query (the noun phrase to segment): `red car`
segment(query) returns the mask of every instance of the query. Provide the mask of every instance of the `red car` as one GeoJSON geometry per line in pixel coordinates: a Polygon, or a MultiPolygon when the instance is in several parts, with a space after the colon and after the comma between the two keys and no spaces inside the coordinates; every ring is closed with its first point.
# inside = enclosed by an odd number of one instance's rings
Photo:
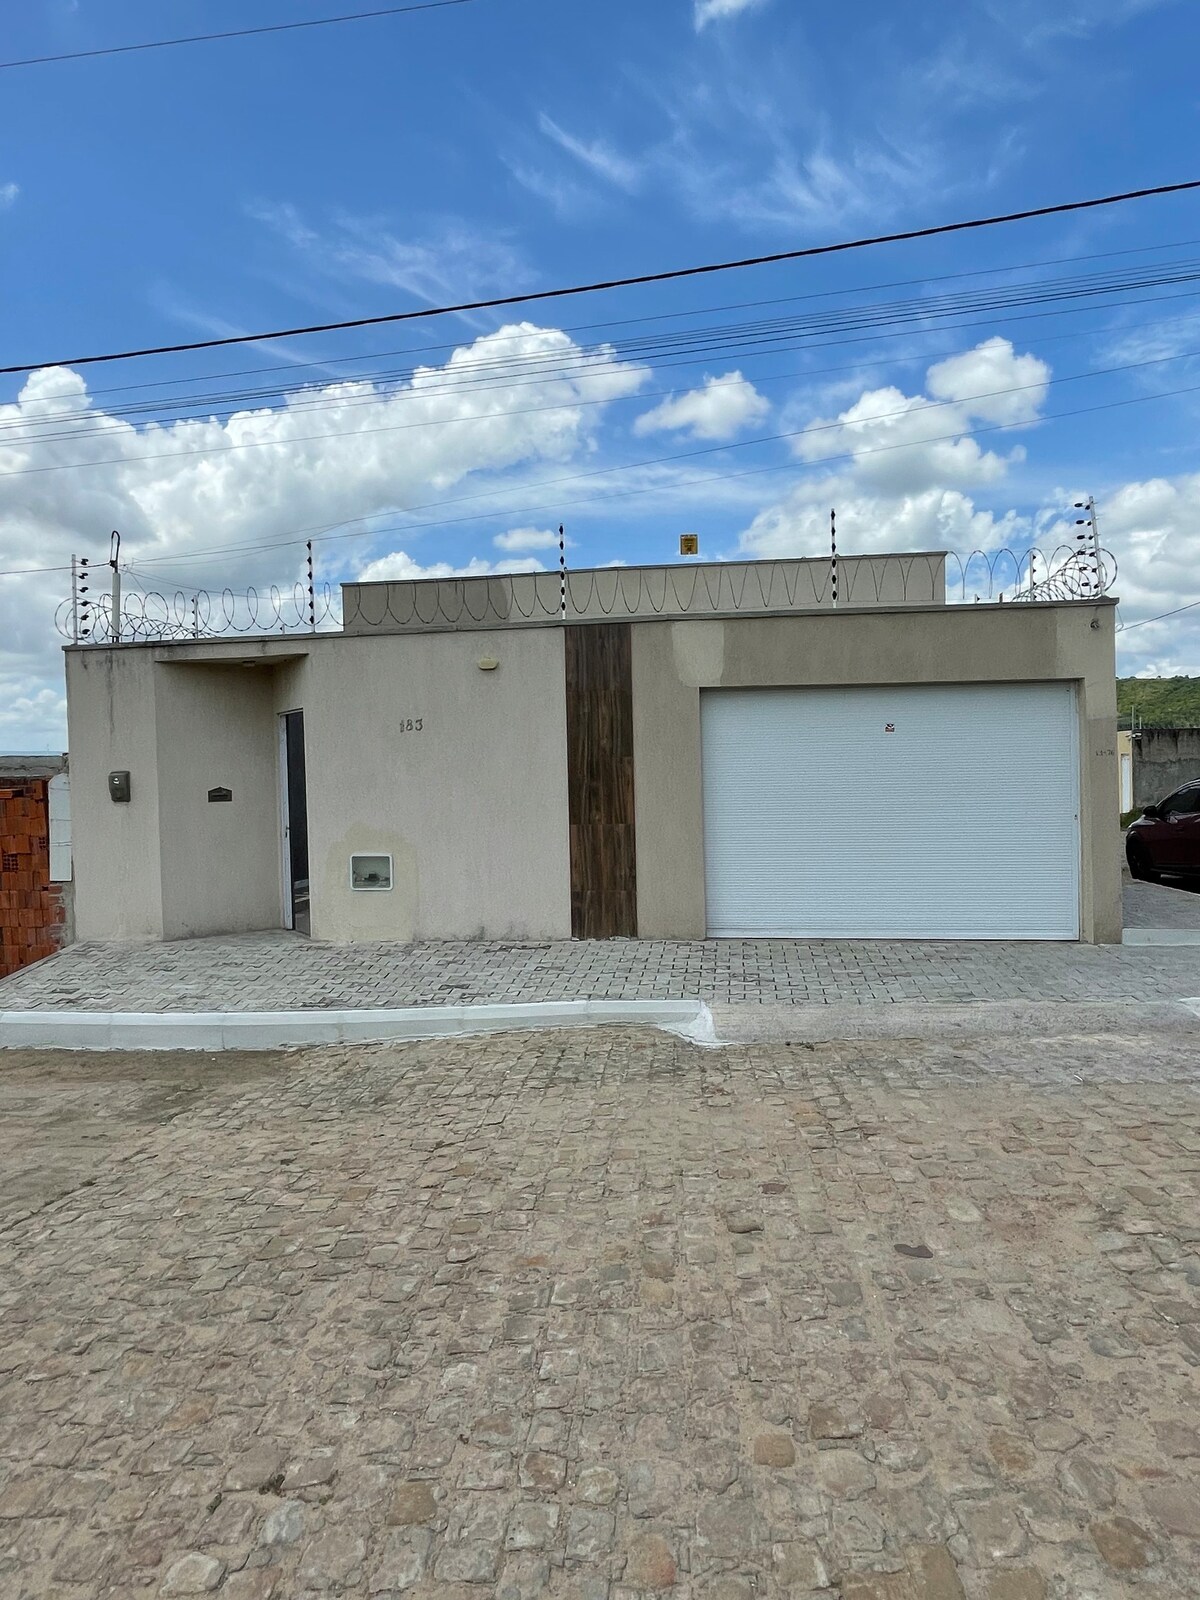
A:
{"type": "Polygon", "coordinates": [[[1193,781],[1182,786],[1161,802],[1145,807],[1141,817],[1130,825],[1126,838],[1126,854],[1131,874],[1136,879],[1155,881],[1162,876],[1200,876],[1200,781],[1193,781]]]}

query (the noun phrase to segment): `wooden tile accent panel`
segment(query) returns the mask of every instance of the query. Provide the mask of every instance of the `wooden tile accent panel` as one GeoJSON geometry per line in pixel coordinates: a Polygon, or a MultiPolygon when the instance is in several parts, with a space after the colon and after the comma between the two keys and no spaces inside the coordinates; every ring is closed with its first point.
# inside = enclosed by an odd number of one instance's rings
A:
{"type": "Polygon", "coordinates": [[[637,936],[631,633],[629,623],[572,626],[565,629],[566,691],[572,919],[572,933],[579,938],[637,936]]]}

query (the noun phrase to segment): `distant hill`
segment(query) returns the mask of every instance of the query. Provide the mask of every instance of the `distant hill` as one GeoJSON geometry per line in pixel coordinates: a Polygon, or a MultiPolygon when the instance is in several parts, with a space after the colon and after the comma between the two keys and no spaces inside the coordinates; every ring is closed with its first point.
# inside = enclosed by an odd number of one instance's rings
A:
{"type": "Polygon", "coordinates": [[[1157,726],[1187,726],[1200,727],[1200,677],[1181,676],[1159,679],[1117,678],[1118,716],[1123,725],[1128,725],[1135,713],[1139,723],[1157,726]]]}

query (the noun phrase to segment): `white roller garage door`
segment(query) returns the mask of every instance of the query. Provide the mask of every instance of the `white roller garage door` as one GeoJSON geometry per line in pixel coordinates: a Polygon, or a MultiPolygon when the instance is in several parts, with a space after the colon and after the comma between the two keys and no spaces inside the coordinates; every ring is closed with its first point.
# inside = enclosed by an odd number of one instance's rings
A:
{"type": "Polygon", "coordinates": [[[1076,708],[1073,685],[1025,684],[705,691],[701,696],[708,933],[716,937],[1076,939],[1079,931],[1079,793],[1076,708]]]}

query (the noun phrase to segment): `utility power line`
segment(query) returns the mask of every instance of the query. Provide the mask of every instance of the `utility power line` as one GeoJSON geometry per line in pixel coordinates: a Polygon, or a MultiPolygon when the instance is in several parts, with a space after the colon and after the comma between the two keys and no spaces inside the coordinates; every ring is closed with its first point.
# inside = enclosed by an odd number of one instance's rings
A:
{"type": "Polygon", "coordinates": [[[1151,623],[1167,619],[1193,609],[1200,607],[1200,598],[1167,612],[1155,616],[1144,618],[1132,623],[1125,624],[1117,631],[1124,632],[1151,623]]]}
{"type": "Polygon", "coordinates": [[[889,244],[919,240],[1116,205],[1142,199],[1200,189],[1199,179],[1023,210],[757,256],[568,286],[363,318],[94,355],[64,357],[0,367],[0,375],[24,374],[44,367],[89,365],[196,351],[461,314],[706,276],[754,267],[825,256],[889,244]]]}
{"type": "MultiPolygon", "coordinates": [[[[860,338],[811,340],[807,325],[748,325],[738,329],[704,329],[695,340],[542,351],[423,373],[418,385],[415,370],[394,371],[335,384],[195,397],[206,409],[173,416],[163,414],[196,402],[185,396],[165,405],[140,402],[106,412],[59,411],[30,418],[21,413],[0,422],[0,452],[55,442],[119,437],[120,426],[161,428],[166,438],[189,423],[217,423],[214,410],[272,420],[331,411],[350,418],[348,424],[333,431],[351,437],[357,432],[351,414],[366,407],[400,412],[412,405],[435,406],[463,398],[476,403],[474,411],[424,417],[412,426],[452,426],[501,416],[667,397],[680,388],[586,397],[588,387],[631,366],[652,368],[658,372],[737,362],[740,368],[762,358],[863,342],[860,338]],[[568,386],[568,398],[542,405],[519,407],[512,402],[523,388],[552,391],[568,386]],[[489,410],[486,396],[500,393],[509,401],[500,410],[489,410]]],[[[924,320],[919,311],[916,316],[886,317],[871,323],[851,322],[848,327],[901,325],[899,333],[867,336],[884,340],[912,333],[911,323],[924,320]]],[[[819,375],[821,369],[770,375],[751,370],[750,379],[760,384],[819,375]]],[[[942,308],[930,302],[930,332],[982,326],[982,322],[937,324],[942,308]]],[[[1123,304],[1164,299],[1195,299],[1200,288],[1179,294],[1132,298],[1123,304]]],[[[987,324],[996,328],[1027,317],[996,317],[987,324]]],[[[874,362],[827,370],[861,370],[874,362]]],[[[939,352],[939,359],[967,352],[939,352]]],[[[835,324],[818,331],[838,331],[835,324]]],[[[1182,314],[1175,324],[1191,320],[1182,314]]]]}
{"type": "MultiPolygon", "coordinates": [[[[976,269],[818,291],[795,295],[696,307],[674,312],[660,312],[629,318],[561,325],[559,331],[570,334],[659,322],[666,322],[738,310],[752,310],[804,301],[873,293],[886,289],[919,286],[978,277],[996,276],[1048,267],[1187,248],[1200,244],[1200,239],[1192,238],[1111,251],[1095,252],[1077,256],[1044,258],[985,269],[976,269]]],[[[362,354],[343,354],[321,360],[299,361],[129,384],[88,388],[90,397],[119,393],[132,393],[178,387],[188,383],[207,384],[227,379],[355,364],[404,356],[415,356],[455,350],[461,346],[461,340],[399,349],[379,350],[362,354]]],[[[341,374],[331,381],[355,381],[341,374]]],[[[279,391],[263,388],[264,393],[279,391]]]]}
{"type": "MultiPolygon", "coordinates": [[[[515,378],[469,386],[439,385],[425,394],[408,389],[382,390],[370,395],[349,397],[342,401],[304,401],[273,411],[271,415],[286,415],[370,405],[378,406],[405,400],[455,395],[468,388],[471,394],[536,387],[549,380],[585,382],[589,376],[602,379],[611,369],[576,366],[542,370],[539,376],[519,381],[515,378]]],[[[437,427],[505,417],[654,400],[680,394],[677,386],[662,390],[639,390],[628,394],[587,399],[576,395],[572,399],[543,406],[507,407],[498,412],[480,412],[460,417],[428,418],[413,426],[437,427]]],[[[932,355],[912,349],[906,354],[879,356],[871,360],[831,366],[766,373],[755,371],[747,380],[759,385],[875,370],[902,362],[910,364],[930,360],[932,355]]],[[[1135,334],[1153,328],[1179,328],[1196,320],[1195,311],[1177,313],[1169,318],[1039,335],[1039,344],[1100,337],[1105,334],[1135,334]]],[[[21,433],[21,429],[30,425],[19,420],[0,423],[0,449],[21,449],[33,444],[114,434],[113,428],[72,429],[52,434],[21,433]],[[4,439],[4,430],[12,430],[14,437],[4,439]]],[[[1072,314],[1098,308],[1085,306],[1071,309],[940,325],[930,333],[967,331],[1072,314]]],[[[894,333],[818,341],[802,347],[808,351],[913,338],[911,332],[904,330],[894,333]]],[[[709,365],[709,357],[657,362],[659,371],[709,365]]],[[[151,416],[144,426],[170,427],[180,422],[210,420],[207,414],[170,418],[160,423],[158,417],[151,416]]],[[[1189,293],[1135,298],[1124,305],[1182,299],[1195,300],[1197,291],[1189,293]]],[[[938,361],[973,353],[977,345],[932,352],[938,361]]],[[[110,413],[85,413],[80,420],[99,420],[109,416],[123,421],[131,416],[130,410],[120,409],[110,413]]],[[[321,393],[315,386],[307,385],[282,393],[284,398],[291,394],[321,393]]],[[[80,413],[62,413],[58,420],[66,421],[80,413]]],[[[346,429],[342,436],[352,438],[356,430],[346,429]]],[[[135,414],[128,425],[136,428],[139,420],[135,414]]],[[[161,459],[167,460],[173,452],[165,451],[161,459]]]]}
{"type": "Polygon", "coordinates": [[[467,4],[474,0],[421,0],[415,3],[329,17],[172,38],[1,62],[0,70],[4,70],[83,59],[91,59],[187,45],[330,26],[467,4]]]}
{"type": "MultiPolygon", "coordinates": [[[[886,302],[866,302],[839,310],[729,324],[710,324],[596,344],[504,352],[502,346],[527,342],[527,335],[493,335],[485,355],[472,348],[471,359],[434,369],[427,366],[385,370],[349,378],[131,401],[99,413],[74,408],[39,412],[36,421],[19,412],[0,421],[0,444],[33,444],[61,438],[83,439],[111,431],[111,418],[135,422],[144,417],[170,427],[190,418],[166,414],[200,404],[204,411],[190,413],[191,420],[211,421],[215,410],[240,411],[281,399],[288,415],[313,410],[345,410],[408,399],[428,401],[462,393],[476,394],[534,386],[554,381],[579,383],[618,362],[687,368],[718,360],[739,362],[794,349],[817,349],[835,342],[823,335],[895,327],[905,330],[938,323],[946,317],[1044,305],[1106,309],[1118,304],[1143,303],[1129,291],[1200,283],[1200,259],[1159,264],[1149,276],[1146,269],[1083,275],[886,302]],[[46,432],[54,424],[62,424],[65,432],[46,432]],[[1100,304],[1099,296],[1122,296],[1100,304]]],[[[1152,295],[1150,299],[1187,298],[1200,292],[1194,288],[1178,295],[1152,295]]],[[[997,316],[995,325],[1025,319],[997,316]]]]}
{"type": "MultiPolygon", "coordinates": [[[[440,383],[427,389],[389,388],[331,399],[318,390],[303,389],[284,393],[285,406],[254,408],[257,414],[274,417],[388,406],[401,402],[505,392],[557,383],[572,383],[582,387],[612,375],[619,368],[591,362],[536,369],[532,376],[515,375],[471,384],[440,383]]],[[[135,427],[169,429],[185,423],[214,421],[211,411],[161,419],[120,410],[109,413],[76,413],[45,420],[67,425],[73,420],[102,423],[94,428],[65,427],[56,433],[31,433],[28,419],[0,423],[0,451],[23,449],[35,444],[100,437],[115,437],[118,431],[108,424],[109,418],[135,427]]],[[[462,425],[496,418],[653,400],[680,395],[680,384],[660,390],[635,390],[626,394],[586,398],[578,391],[568,400],[530,407],[505,406],[500,412],[483,410],[446,417],[428,417],[413,426],[436,427],[462,425]]],[[[979,347],[973,346],[885,356],[853,363],[742,375],[742,381],[759,385],[875,370],[897,363],[940,361],[972,353],[979,347]]],[[[1099,337],[1106,333],[1134,333],[1154,327],[1178,328],[1195,320],[1196,312],[1190,311],[1168,319],[1134,323],[1114,328],[1087,329],[1039,335],[1039,344],[1099,337]]],[[[825,341],[800,347],[806,351],[913,337],[907,331],[885,335],[825,341]]],[[[943,325],[930,333],[988,328],[1033,320],[1029,317],[1002,318],[943,325]]],[[[666,371],[713,365],[709,356],[656,362],[656,370],[666,371]]],[[[793,347],[788,345],[743,354],[759,356],[772,355],[793,347]]],[[[1154,296],[1149,299],[1195,299],[1200,290],[1183,295],[1154,296]]],[[[710,380],[717,387],[730,382],[729,377],[710,380]]],[[[341,430],[348,439],[357,431],[352,427],[341,430]]],[[[736,351],[722,360],[743,360],[736,351]]],[[[1039,313],[1043,316],[1070,313],[1039,313]]]]}
{"type": "MultiPolygon", "coordinates": [[[[577,393],[569,400],[530,406],[507,406],[500,412],[481,411],[465,415],[425,418],[417,422],[390,424],[385,431],[463,426],[510,418],[631,403],[640,404],[679,396],[679,387],[656,390],[634,390],[624,394],[585,398],[577,393]]],[[[879,357],[871,361],[818,368],[807,368],[771,373],[754,372],[752,379],[728,376],[711,380],[711,387],[718,390],[746,382],[759,387],[805,379],[878,370],[895,364],[897,357],[879,357]]],[[[430,392],[403,390],[317,403],[291,404],[270,414],[274,416],[304,415],[310,412],[388,405],[398,400],[427,399],[461,392],[454,387],[440,387],[430,392]]],[[[26,448],[30,445],[113,435],[113,428],[103,427],[42,434],[21,434],[7,441],[0,436],[0,451],[26,448]]],[[[1161,322],[1134,323],[1120,329],[1121,334],[1161,326],[1177,327],[1195,322],[1198,312],[1161,322]]],[[[545,376],[530,380],[478,385],[483,392],[535,387],[546,381],[545,376]]],[[[1079,330],[1041,336],[1041,343],[1096,337],[1101,330],[1079,330]]],[[[1131,363],[1113,368],[1099,369],[1100,373],[1129,370],[1137,366],[1184,358],[1188,352],[1175,352],[1171,356],[1150,358],[1147,363],[1131,363]]],[[[938,361],[973,354],[978,346],[937,351],[938,361]]],[[[349,428],[318,436],[322,438],[344,437],[349,440],[368,430],[349,428]]],[[[565,371],[556,381],[587,382],[589,373],[565,371]]],[[[702,366],[706,361],[660,362],[660,368],[702,366]]],[[[152,458],[167,462],[180,452],[168,450],[152,458]]],[[[197,417],[170,418],[169,427],[185,421],[207,420],[197,417]]],[[[269,441],[285,447],[301,440],[281,438],[269,441]]],[[[926,361],[928,355],[911,355],[907,361],[926,361]]],[[[611,369],[600,369],[591,376],[602,379],[611,369]]],[[[217,450],[244,448],[236,445],[212,447],[217,450]]],[[[0,431],[6,426],[17,428],[20,424],[0,424],[0,431]]],[[[60,463],[66,470],[76,463],[60,463]]],[[[957,325],[983,327],[984,323],[957,325]]],[[[1073,381],[1068,377],[1049,381],[1073,381]]]]}

